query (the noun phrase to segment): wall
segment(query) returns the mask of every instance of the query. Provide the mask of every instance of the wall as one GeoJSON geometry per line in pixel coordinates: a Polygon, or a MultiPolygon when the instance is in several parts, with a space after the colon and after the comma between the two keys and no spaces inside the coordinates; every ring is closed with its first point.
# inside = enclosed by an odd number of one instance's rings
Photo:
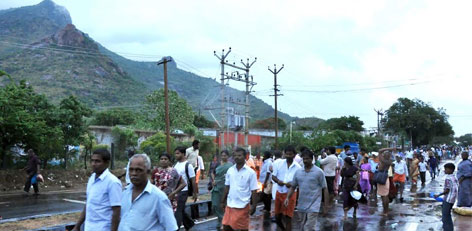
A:
{"type": "MultiPolygon", "coordinates": [[[[111,148],[111,143],[113,142],[112,127],[106,126],[89,126],[88,129],[96,138],[97,145],[98,144],[103,144],[107,145],[111,148]]],[[[138,148],[141,143],[149,137],[155,134],[156,132],[157,131],[135,130],[134,131],[138,137],[138,148]]],[[[187,134],[181,133],[171,133],[171,135],[176,141],[187,142],[191,141],[195,138],[192,136],[188,136],[187,134]]]]}

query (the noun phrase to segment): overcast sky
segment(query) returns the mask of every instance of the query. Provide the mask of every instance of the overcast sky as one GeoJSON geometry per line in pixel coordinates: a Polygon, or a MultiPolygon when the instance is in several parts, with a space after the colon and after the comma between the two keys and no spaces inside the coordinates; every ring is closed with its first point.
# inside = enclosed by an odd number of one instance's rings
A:
{"type": "MultiPolygon", "coordinates": [[[[213,55],[214,49],[220,54],[222,49],[233,48],[228,61],[258,57],[251,71],[257,84],[254,88],[256,96],[273,106],[270,89],[273,88],[273,75],[267,70],[268,66],[285,64],[285,68],[279,74],[278,80],[283,96],[279,98],[279,110],[298,117],[316,116],[324,119],[352,115],[359,116],[365,123],[366,128],[375,127],[377,117],[374,109],[388,109],[399,97],[418,98],[436,107],[445,107],[457,136],[472,132],[472,81],[470,77],[472,73],[472,33],[470,29],[472,1],[411,1],[403,0],[385,1],[381,0],[363,1],[255,1],[243,0],[235,1],[207,0],[203,1],[109,0],[55,0],[57,4],[64,6],[68,9],[75,25],[107,48],[135,60],[156,61],[160,56],[171,55],[176,59],[179,67],[197,74],[219,79],[219,61],[213,55]]],[[[1,0],[0,9],[37,4],[40,0],[1,0]]],[[[243,89],[241,84],[230,82],[231,86],[243,89]]]]}

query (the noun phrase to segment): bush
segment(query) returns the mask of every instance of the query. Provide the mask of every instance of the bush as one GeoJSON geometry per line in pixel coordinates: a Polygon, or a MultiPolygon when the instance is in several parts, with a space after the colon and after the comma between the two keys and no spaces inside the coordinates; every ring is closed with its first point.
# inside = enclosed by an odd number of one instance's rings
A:
{"type": "MultiPolygon", "coordinates": [[[[157,132],[157,133],[143,141],[140,146],[140,152],[143,153],[143,152],[147,154],[151,159],[153,163],[157,163],[159,155],[166,151],[166,136],[165,134],[161,132],[157,132]]],[[[171,144],[175,143],[174,142],[174,138],[172,136],[171,138],[171,144]]],[[[173,153],[170,154],[173,156],[173,153]]]]}
{"type": "Polygon", "coordinates": [[[110,149],[109,145],[103,144],[94,144],[92,148],[92,152],[98,149],[106,149],[110,151],[110,149]]]}
{"type": "Polygon", "coordinates": [[[117,158],[126,159],[127,159],[127,155],[125,152],[127,147],[136,147],[138,138],[134,130],[126,128],[121,128],[116,126],[112,128],[112,134],[116,149],[115,153],[117,158]]]}

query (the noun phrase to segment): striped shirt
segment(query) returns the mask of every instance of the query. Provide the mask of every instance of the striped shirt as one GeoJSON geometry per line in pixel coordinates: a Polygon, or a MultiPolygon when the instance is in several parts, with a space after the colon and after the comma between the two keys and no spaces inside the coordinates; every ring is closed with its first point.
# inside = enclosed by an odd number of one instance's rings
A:
{"type": "Polygon", "coordinates": [[[458,182],[456,177],[452,174],[447,174],[446,177],[445,182],[444,189],[449,189],[449,193],[445,194],[444,197],[444,201],[449,203],[454,204],[456,200],[458,193],[458,182]]]}

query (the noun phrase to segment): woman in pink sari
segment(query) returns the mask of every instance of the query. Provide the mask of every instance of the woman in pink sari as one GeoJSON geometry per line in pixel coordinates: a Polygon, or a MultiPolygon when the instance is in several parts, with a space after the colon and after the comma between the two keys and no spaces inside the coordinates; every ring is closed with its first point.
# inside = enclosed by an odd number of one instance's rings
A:
{"type": "Polygon", "coordinates": [[[359,184],[361,188],[361,191],[365,196],[367,198],[369,194],[371,189],[370,180],[371,165],[369,164],[367,156],[362,159],[361,166],[361,171],[359,184]]]}

